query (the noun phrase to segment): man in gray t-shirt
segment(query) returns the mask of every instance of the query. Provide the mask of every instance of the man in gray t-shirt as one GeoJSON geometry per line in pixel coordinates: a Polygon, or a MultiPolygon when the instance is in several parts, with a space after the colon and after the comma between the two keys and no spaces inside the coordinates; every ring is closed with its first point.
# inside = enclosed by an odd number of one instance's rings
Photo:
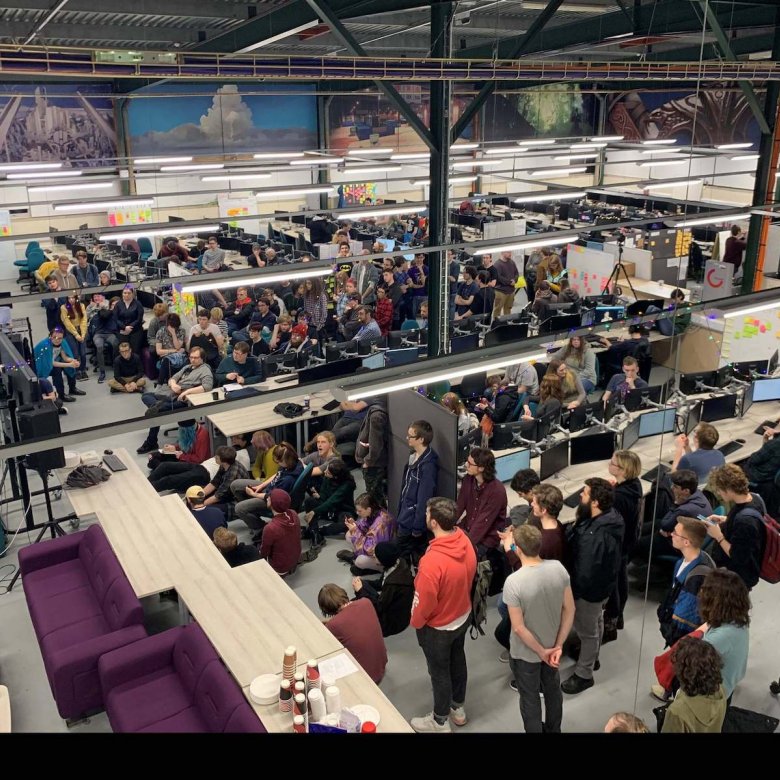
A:
{"type": "Polygon", "coordinates": [[[204,252],[202,256],[202,267],[204,271],[211,272],[215,272],[220,270],[224,264],[226,254],[224,250],[219,248],[217,238],[213,236],[208,238],[208,247],[204,252]]]}
{"type": "Polygon", "coordinates": [[[520,393],[525,392],[532,396],[538,395],[539,391],[539,386],[538,375],[533,365],[529,363],[520,363],[508,367],[506,371],[506,377],[511,384],[516,384],[520,393]]]}
{"type": "Polygon", "coordinates": [[[511,540],[508,535],[504,540],[505,552],[514,551],[521,560],[521,568],[506,579],[503,592],[503,600],[508,609],[512,627],[510,639],[510,663],[520,697],[520,708],[526,733],[560,733],[562,717],[562,696],[558,669],[564,641],[572,628],[575,610],[569,575],[561,563],[554,560],[542,560],[539,556],[541,545],[541,531],[534,526],[526,524],[514,528],[511,540]],[[545,700],[545,717],[543,722],[540,695],[540,684],[545,700]]]}

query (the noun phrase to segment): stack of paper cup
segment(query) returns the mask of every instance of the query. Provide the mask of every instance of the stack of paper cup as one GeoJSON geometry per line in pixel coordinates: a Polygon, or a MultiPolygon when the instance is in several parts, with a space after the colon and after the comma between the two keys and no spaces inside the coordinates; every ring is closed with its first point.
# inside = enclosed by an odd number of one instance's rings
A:
{"type": "Polygon", "coordinates": [[[312,688],[309,692],[308,696],[311,713],[311,719],[314,721],[320,721],[326,716],[326,707],[325,700],[321,691],[319,688],[312,688]]]}
{"type": "Polygon", "coordinates": [[[325,691],[325,700],[327,711],[327,713],[336,713],[340,712],[341,708],[340,692],[338,687],[334,686],[329,686],[325,691]]]}
{"type": "Polygon", "coordinates": [[[315,660],[309,660],[307,664],[306,673],[306,677],[307,687],[309,690],[313,688],[320,688],[321,682],[317,661],[315,660]]]}
{"type": "Polygon", "coordinates": [[[297,665],[297,652],[295,646],[288,646],[285,651],[283,663],[283,679],[287,679],[293,681],[294,676],[297,665]]]}
{"type": "Polygon", "coordinates": [[[306,729],[305,720],[303,716],[295,716],[293,719],[293,733],[306,733],[306,729]]]}

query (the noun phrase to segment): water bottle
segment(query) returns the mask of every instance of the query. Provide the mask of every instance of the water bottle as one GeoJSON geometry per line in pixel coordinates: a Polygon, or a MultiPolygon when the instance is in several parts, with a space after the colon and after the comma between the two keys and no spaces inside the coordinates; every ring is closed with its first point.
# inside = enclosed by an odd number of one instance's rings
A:
{"type": "Polygon", "coordinates": [[[310,407],[310,397],[311,396],[308,395],[304,396],[303,405],[305,411],[309,411],[310,407]]]}

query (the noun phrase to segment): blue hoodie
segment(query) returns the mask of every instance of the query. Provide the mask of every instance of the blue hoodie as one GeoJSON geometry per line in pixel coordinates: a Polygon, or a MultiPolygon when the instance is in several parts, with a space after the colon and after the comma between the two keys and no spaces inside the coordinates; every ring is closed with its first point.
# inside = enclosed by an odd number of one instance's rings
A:
{"type": "Polygon", "coordinates": [[[438,458],[436,452],[428,447],[412,465],[407,465],[404,470],[397,517],[399,535],[407,536],[413,533],[420,535],[426,533],[426,505],[428,500],[437,494],[438,458]]]}

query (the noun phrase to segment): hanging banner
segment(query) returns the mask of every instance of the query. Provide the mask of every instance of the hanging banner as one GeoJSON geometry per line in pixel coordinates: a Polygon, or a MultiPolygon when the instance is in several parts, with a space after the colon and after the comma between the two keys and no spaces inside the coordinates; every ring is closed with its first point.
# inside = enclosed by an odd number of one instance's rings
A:
{"type": "Polygon", "coordinates": [[[126,225],[148,224],[153,222],[152,209],[150,204],[145,206],[130,206],[113,208],[108,211],[108,221],[110,226],[115,227],[126,225]]]}

